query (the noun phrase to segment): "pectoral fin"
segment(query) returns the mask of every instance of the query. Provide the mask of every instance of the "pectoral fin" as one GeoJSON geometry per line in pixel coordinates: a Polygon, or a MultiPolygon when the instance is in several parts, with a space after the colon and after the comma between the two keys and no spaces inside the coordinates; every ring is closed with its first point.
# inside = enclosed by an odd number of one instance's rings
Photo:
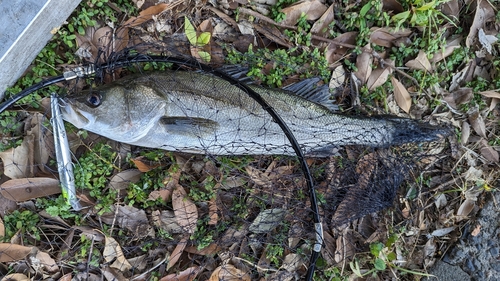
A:
{"type": "Polygon", "coordinates": [[[215,134],[219,124],[213,120],[200,118],[180,117],[162,117],[159,122],[160,125],[165,127],[168,132],[172,134],[201,137],[215,134]]]}

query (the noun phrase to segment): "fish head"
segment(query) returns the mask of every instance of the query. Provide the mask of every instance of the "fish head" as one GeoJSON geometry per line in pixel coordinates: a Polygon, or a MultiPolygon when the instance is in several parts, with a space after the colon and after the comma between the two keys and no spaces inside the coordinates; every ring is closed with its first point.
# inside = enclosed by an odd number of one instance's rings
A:
{"type": "Polygon", "coordinates": [[[164,100],[154,93],[154,90],[146,85],[142,85],[124,82],[115,82],[93,89],[71,94],[61,100],[61,111],[63,119],[73,124],[78,128],[87,130],[106,137],[122,142],[131,143],[144,136],[164,114],[164,100]]]}

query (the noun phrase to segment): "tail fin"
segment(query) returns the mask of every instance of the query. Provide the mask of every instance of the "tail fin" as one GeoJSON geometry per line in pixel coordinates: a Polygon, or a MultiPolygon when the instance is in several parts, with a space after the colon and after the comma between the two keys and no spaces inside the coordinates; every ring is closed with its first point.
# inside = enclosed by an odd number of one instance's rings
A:
{"type": "Polygon", "coordinates": [[[451,128],[444,126],[433,125],[415,120],[395,117],[391,116],[384,116],[383,118],[385,119],[393,125],[395,129],[392,138],[391,145],[398,145],[406,143],[419,142],[426,142],[437,141],[451,135],[452,131],[451,128]]]}

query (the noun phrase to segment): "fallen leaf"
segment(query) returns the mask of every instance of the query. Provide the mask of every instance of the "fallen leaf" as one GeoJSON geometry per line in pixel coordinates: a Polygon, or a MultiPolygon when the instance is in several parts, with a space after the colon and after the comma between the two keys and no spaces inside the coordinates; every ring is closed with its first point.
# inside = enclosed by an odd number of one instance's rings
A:
{"type": "Polygon", "coordinates": [[[198,212],[196,206],[187,195],[184,189],[181,185],[177,184],[176,185],[173,190],[172,197],[172,205],[176,218],[177,222],[182,229],[186,232],[191,234],[195,232],[197,224],[198,218],[198,212]]]}
{"type": "Polygon", "coordinates": [[[160,279],[160,281],[193,281],[201,270],[201,268],[196,266],[195,267],[191,267],[176,274],[172,274],[165,276],[160,279]]]}
{"type": "Polygon", "coordinates": [[[109,266],[105,265],[101,265],[100,269],[102,274],[106,279],[108,281],[126,281],[131,279],[129,279],[124,277],[122,273],[118,270],[109,266]]]}
{"type": "MultiPolygon", "coordinates": [[[[349,48],[333,43],[329,43],[325,50],[325,57],[330,65],[341,60],[346,54],[349,50],[349,48]]],[[[339,43],[352,45],[355,44],[357,36],[358,36],[358,32],[350,31],[352,32],[347,32],[343,33],[336,37],[333,41],[339,43]]]]}
{"type": "Polygon", "coordinates": [[[462,131],[461,138],[461,144],[464,145],[467,143],[470,136],[470,126],[468,122],[464,121],[462,123],[462,128],[461,133],[462,131]]]}
{"type": "Polygon", "coordinates": [[[478,34],[479,41],[484,48],[486,49],[489,54],[492,54],[492,44],[496,42],[499,39],[495,36],[491,35],[486,35],[483,29],[484,28],[480,28],[478,34]]]}
{"type": "MultiPolygon", "coordinates": [[[[387,66],[384,68],[378,68],[372,71],[372,72],[366,84],[367,84],[368,89],[371,91],[378,87],[382,85],[387,81],[388,77],[392,72],[393,71],[391,67],[387,66]]],[[[388,59],[389,63],[387,63],[393,65],[393,62],[389,60],[388,59]]]]}
{"type": "Polygon", "coordinates": [[[4,237],[5,235],[5,226],[3,221],[1,217],[0,218],[0,237],[4,237]]]}
{"type": "Polygon", "coordinates": [[[294,44],[290,43],[289,38],[284,35],[276,26],[272,25],[254,23],[253,25],[256,31],[258,32],[273,42],[288,48],[292,48],[294,44]]]}
{"type": "Polygon", "coordinates": [[[457,226],[453,226],[451,227],[443,228],[434,230],[430,235],[434,236],[435,237],[441,237],[446,235],[450,233],[457,228],[455,227],[457,226]]]}
{"type": "Polygon", "coordinates": [[[186,247],[184,250],[185,252],[198,255],[202,255],[206,256],[210,255],[214,255],[221,251],[222,249],[220,246],[215,243],[211,243],[206,247],[200,250],[195,246],[186,247]]]}
{"type": "Polygon", "coordinates": [[[460,221],[467,217],[474,208],[476,205],[476,200],[466,199],[460,206],[458,210],[456,215],[457,217],[457,221],[460,221]]]}
{"type": "Polygon", "coordinates": [[[108,187],[117,191],[120,197],[122,197],[126,196],[126,193],[128,188],[131,183],[137,183],[140,179],[143,173],[137,169],[129,169],[120,172],[114,175],[111,179],[108,185],[108,187]]]}
{"type": "Polygon", "coordinates": [[[491,147],[485,139],[481,139],[479,142],[480,147],[481,145],[480,151],[481,155],[491,162],[499,162],[499,153],[492,147],[491,147]]]}
{"type": "Polygon", "coordinates": [[[318,0],[307,0],[283,9],[280,11],[285,14],[286,18],[280,23],[287,25],[293,25],[297,24],[298,20],[304,12],[308,21],[313,21],[318,19],[324,14],[327,9],[327,7],[318,0]]]}
{"type": "Polygon", "coordinates": [[[162,165],[158,163],[152,163],[154,162],[147,160],[144,156],[141,156],[131,159],[136,166],[139,171],[142,172],[147,172],[152,170],[162,165]]]}
{"type": "Polygon", "coordinates": [[[370,30],[371,34],[370,35],[370,42],[376,45],[385,47],[389,48],[393,46],[393,44],[396,40],[401,38],[410,36],[413,32],[409,29],[399,29],[396,31],[395,29],[387,27],[382,28],[378,27],[372,27],[370,30]]]}
{"type": "Polygon", "coordinates": [[[474,237],[478,235],[479,235],[481,229],[481,225],[479,224],[477,224],[473,231],[471,233],[472,236],[474,237]]]}
{"type": "Polygon", "coordinates": [[[354,73],[356,77],[360,80],[363,85],[365,84],[370,76],[372,71],[373,57],[371,50],[370,44],[367,44],[364,48],[362,53],[356,57],[356,65],[357,71],[355,72],[354,73]]]}
{"type": "Polygon", "coordinates": [[[432,69],[429,59],[428,60],[427,55],[424,51],[420,50],[419,53],[415,59],[409,61],[404,65],[406,66],[410,68],[410,69],[423,70],[430,72],[432,69]]]}
{"type": "Polygon", "coordinates": [[[19,202],[23,202],[31,199],[49,196],[50,195],[61,193],[61,188],[58,180],[51,178],[23,178],[21,179],[15,179],[9,180],[5,182],[0,185],[0,193],[6,198],[13,201],[19,202]]]}
{"type": "Polygon", "coordinates": [[[140,12],[138,17],[132,17],[122,25],[132,27],[140,25],[145,22],[152,19],[154,15],[155,16],[161,13],[169,8],[169,5],[164,3],[160,3],[162,4],[155,5],[148,8],[140,12]]]}
{"type": "Polygon", "coordinates": [[[500,99],[500,93],[496,91],[483,91],[478,93],[485,97],[490,98],[500,99]]]}
{"type": "Polygon", "coordinates": [[[445,50],[441,50],[435,53],[430,61],[431,62],[433,63],[438,62],[442,60],[447,57],[453,53],[455,49],[461,48],[460,44],[463,39],[462,35],[449,40],[448,39],[444,49],[445,50]]]}
{"type": "Polygon", "coordinates": [[[0,262],[8,262],[17,261],[25,258],[30,254],[33,249],[33,247],[22,246],[17,244],[5,243],[0,243],[0,262]]]}
{"type": "Polygon", "coordinates": [[[32,154],[30,154],[29,143],[33,141],[33,136],[26,136],[20,146],[13,148],[0,152],[0,157],[2,160],[4,167],[4,175],[12,179],[19,179],[33,176],[32,171],[28,165],[29,162],[32,162],[32,154]]]}
{"type": "Polygon", "coordinates": [[[120,227],[128,230],[134,235],[134,239],[139,239],[147,237],[154,237],[155,233],[153,228],[149,224],[148,219],[144,210],[136,208],[132,206],[127,205],[121,206],[123,205],[114,204],[110,212],[107,212],[100,216],[100,219],[104,222],[110,224],[118,224],[120,227]],[[118,211],[115,211],[117,207],[118,211]]]}
{"type": "Polygon", "coordinates": [[[249,231],[256,233],[267,233],[271,231],[279,225],[282,221],[286,213],[284,209],[276,208],[274,209],[269,209],[261,211],[257,216],[249,227],[249,231]]]}
{"type": "Polygon", "coordinates": [[[302,265],[304,261],[300,256],[300,255],[293,253],[289,253],[291,254],[286,255],[283,261],[283,263],[280,269],[284,269],[289,272],[296,272],[302,265]]]}
{"type": "Polygon", "coordinates": [[[340,89],[343,85],[345,81],[345,75],[346,73],[344,68],[341,64],[340,66],[336,67],[332,72],[331,78],[329,84],[329,89],[334,90],[340,89]]]}
{"type": "Polygon", "coordinates": [[[230,264],[226,264],[216,268],[212,273],[209,279],[207,280],[212,281],[250,281],[251,279],[249,274],[244,272],[230,264]]]}
{"type": "Polygon", "coordinates": [[[452,107],[456,109],[457,109],[459,105],[467,103],[473,98],[473,92],[471,88],[460,88],[456,90],[455,90],[448,94],[443,97],[444,101],[445,101],[452,107]]]}
{"type": "Polygon", "coordinates": [[[469,117],[468,118],[469,122],[476,133],[480,136],[484,138],[488,138],[486,136],[486,131],[485,124],[484,120],[482,116],[479,112],[477,108],[475,108],[468,113],[469,117]]]}
{"type": "Polygon", "coordinates": [[[402,109],[407,113],[409,113],[412,102],[411,96],[405,87],[399,80],[392,76],[391,75],[391,80],[394,90],[394,95],[396,102],[399,106],[402,109]]]}
{"type": "Polygon", "coordinates": [[[183,252],[187,244],[188,239],[184,237],[178,242],[175,248],[170,256],[170,258],[167,265],[167,271],[175,265],[179,259],[183,252]]]}
{"type": "Polygon", "coordinates": [[[435,197],[435,204],[437,209],[439,209],[445,207],[447,204],[447,199],[445,194],[443,193],[442,193],[435,197]]]}
{"type": "Polygon", "coordinates": [[[329,25],[333,22],[335,17],[334,14],[334,9],[335,5],[330,5],[330,6],[323,14],[313,25],[311,28],[310,33],[322,36],[326,34],[330,30],[329,25]]]}
{"type": "Polygon", "coordinates": [[[35,264],[38,264],[39,267],[41,267],[50,273],[55,273],[59,271],[59,267],[56,262],[48,253],[40,251],[38,251],[35,256],[36,257],[31,257],[31,263],[32,267],[36,267],[35,264]]]}
{"type": "Polygon", "coordinates": [[[477,0],[476,10],[473,22],[469,30],[469,33],[466,40],[466,48],[470,48],[476,39],[479,29],[485,26],[487,20],[494,18],[496,13],[494,7],[486,0],[477,0]]]}
{"type": "Polygon", "coordinates": [[[19,273],[12,273],[14,274],[9,274],[3,277],[0,281],[30,281],[30,277],[29,279],[26,275],[19,273]]]}
{"type": "Polygon", "coordinates": [[[132,266],[125,257],[119,244],[114,238],[110,237],[105,237],[105,247],[103,251],[103,257],[107,263],[114,261],[109,267],[115,268],[123,272],[128,270],[132,268],[132,266]]]}

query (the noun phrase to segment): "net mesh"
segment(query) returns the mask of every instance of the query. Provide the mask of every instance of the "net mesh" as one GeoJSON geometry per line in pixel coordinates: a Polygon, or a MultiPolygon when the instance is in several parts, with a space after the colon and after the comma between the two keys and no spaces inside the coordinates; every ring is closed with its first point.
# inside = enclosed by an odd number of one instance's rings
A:
{"type": "MultiPolygon", "coordinates": [[[[3,164],[1,193],[4,207],[5,241],[0,252],[0,262],[18,261],[30,254],[36,258],[1,267],[1,273],[22,272],[41,279],[44,274],[72,274],[74,278],[93,280],[103,276],[120,280],[194,280],[293,280],[304,278],[317,236],[308,187],[295,152],[279,124],[248,93],[213,73],[179,64],[153,62],[156,55],[185,59],[199,56],[207,47],[194,49],[185,36],[174,33],[161,41],[144,33],[143,25],[136,19],[115,30],[108,28],[95,30],[92,38],[81,38],[79,53],[88,63],[96,63],[96,79],[76,79],[66,85],[69,92],[60,104],[64,118],[75,126],[67,124],[67,136],[73,159],[76,195],[84,209],[73,212],[60,193],[59,178],[49,109],[34,114],[21,110],[15,115],[23,124],[19,129],[24,136],[20,145],[0,153],[3,164]],[[161,74],[151,74],[147,68],[155,68],[161,74]]],[[[421,187],[415,181],[421,170],[428,170],[439,163],[433,155],[438,154],[422,146],[419,142],[436,139],[445,133],[444,129],[393,117],[372,118],[333,114],[327,105],[309,102],[304,98],[290,95],[284,90],[259,87],[255,81],[247,85],[275,110],[289,128],[305,154],[313,176],[321,221],[324,232],[318,275],[326,278],[328,270],[353,260],[356,253],[369,250],[372,242],[387,240],[390,231],[384,228],[385,220],[404,221],[406,217],[399,204],[389,211],[378,212],[394,205],[396,198],[407,199],[409,191],[421,187]]],[[[218,49],[211,45],[212,66],[218,66],[218,49]]],[[[350,89],[345,81],[336,93],[350,89]]],[[[429,146],[444,148],[444,140],[429,146]]],[[[305,86],[288,89],[298,93],[305,86]]],[[[322,87],[315,82],[310,91],[322,87]]],[[[274,61],[268,64],[283,64],[287,62],[274,61]]],[[[293,66],[300,73],[302,66],[293,66]]]]}

